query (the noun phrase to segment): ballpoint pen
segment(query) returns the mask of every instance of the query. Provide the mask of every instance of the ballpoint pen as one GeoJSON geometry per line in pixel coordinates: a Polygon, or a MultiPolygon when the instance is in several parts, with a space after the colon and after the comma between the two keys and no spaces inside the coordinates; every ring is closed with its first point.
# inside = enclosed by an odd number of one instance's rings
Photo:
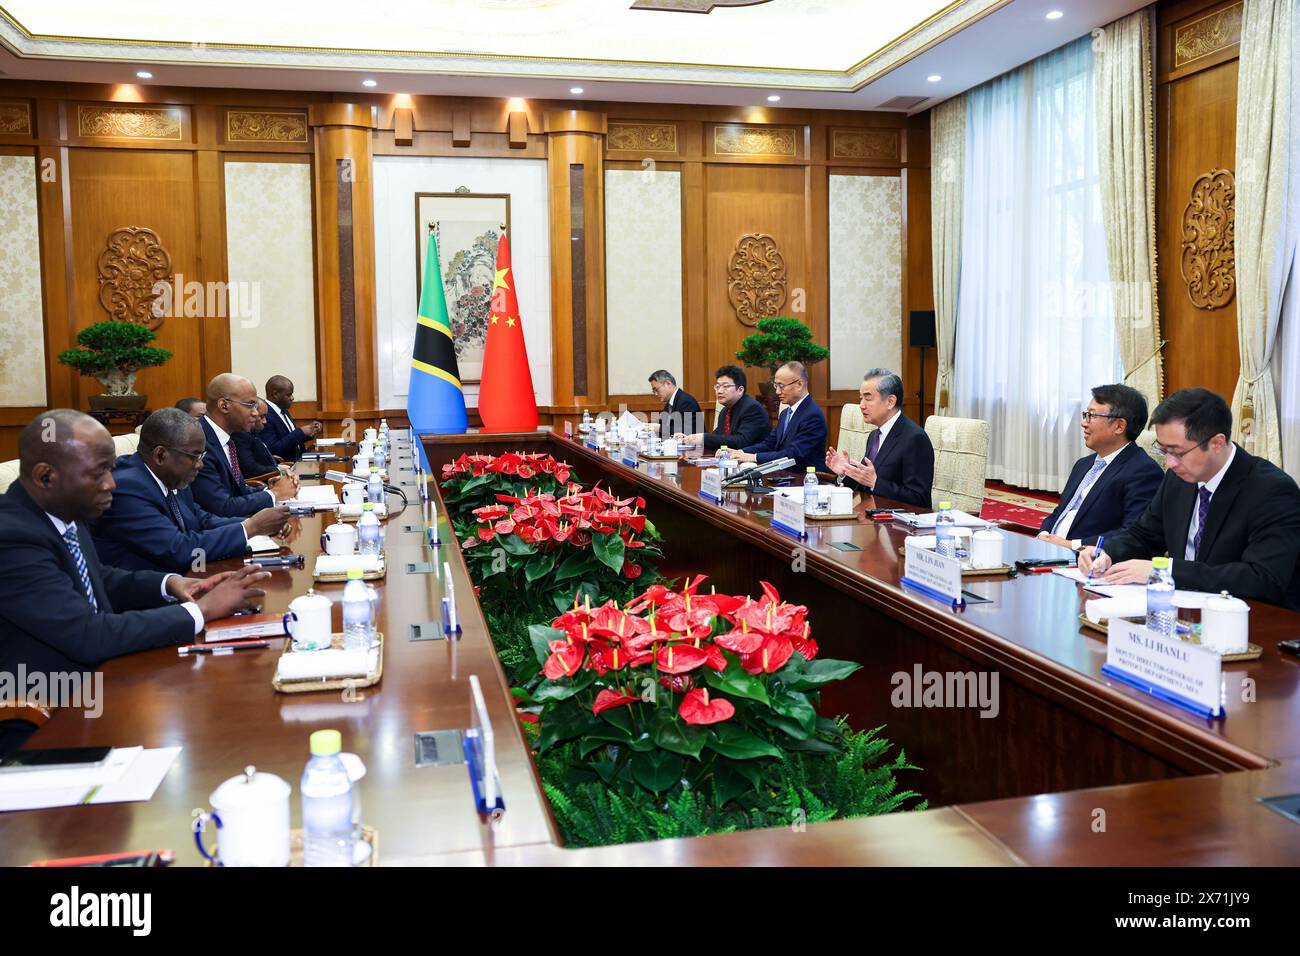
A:
{"type": "Polygon", "coordinates": [[[1094,551],[1093,562],[1090,566],[1087,580],[1092,580],[1098,557],[1101,555],[1104,542],[1104,534],[1099,536],[1097,544],[1094,551]]]}
{"type": "Polygon", "coordinates": [[[189,654],[209,654],[221,652],[232,652],[237,650],[263,648],[269,647],[270,641],[263,639],[261,640],[243,640],[185,645],[177,648],[178,656],[185,656],[189,654]]]}

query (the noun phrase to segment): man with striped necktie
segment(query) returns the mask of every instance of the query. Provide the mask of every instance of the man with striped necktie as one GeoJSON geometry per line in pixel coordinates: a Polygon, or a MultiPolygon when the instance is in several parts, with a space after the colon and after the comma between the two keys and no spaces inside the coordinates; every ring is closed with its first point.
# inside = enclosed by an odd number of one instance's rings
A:
{"type": "MultiPolygon", "coordinates": [[[[111,470],[117,455],[109,431],[89,416],[70,409],[56,409],[38,415],[23,430],[19,439],[20,475],[0,500],[0,672],[15,674],[21,664],[28,673],[70,673],[93,669],[110,657],[193,640],[209,620],[223,618],[263,596],[259,583],[270,575],[252,567],[202,580],[148,571],[130,572],[101,564],[87,526],[110,506],[115,485],[111,470]]],[[[0,726],[0,749],[12,742],[15,728],[0,726]]]]}

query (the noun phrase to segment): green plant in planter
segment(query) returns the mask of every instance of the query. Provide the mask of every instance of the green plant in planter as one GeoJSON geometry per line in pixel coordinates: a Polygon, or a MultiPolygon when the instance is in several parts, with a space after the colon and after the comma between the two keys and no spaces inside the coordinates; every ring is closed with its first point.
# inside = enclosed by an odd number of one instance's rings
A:
{"type": "Polygon", "coordinates": [[[825,360],[829,355],[829,349],[814,342],[810,328],[798,319],[785,317],[759,319],[757,324],[758,332],[745,337],[736,356],[745,366],[766,368],[769,372],[769,380],[761,383],[760,388],[770,410],[776,402],[770,379],[781,366],[794,360],[808,366],[825,360]]]}
{"type": "Polygon", "coordinates": [[[57,355],[59,362],[77,370],[81,375],[96,378],[109,396],[122,396],[135,395],[134,384],[137,371],[142,368],[162,365],[173,356],[169,350],[148,346],[157,336],[152,330],[138,324],[110,320],[93,324],[82,330],[77,337],[80,348],[64,350],[57,355]]]}

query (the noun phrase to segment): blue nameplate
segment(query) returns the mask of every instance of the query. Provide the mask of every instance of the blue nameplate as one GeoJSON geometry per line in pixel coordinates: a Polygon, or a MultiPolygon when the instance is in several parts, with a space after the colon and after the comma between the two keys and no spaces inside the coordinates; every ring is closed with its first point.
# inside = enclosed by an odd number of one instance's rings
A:
{"type": "Polygon", "coordinates": [[[1171,691],[1167,690],[1111,664],[1104,664],[1101,669],[1102,674],[1145,692],[1157,698],[1175,705],[1203,718],[1214,718],[1223,716],[1224,712],[1222,707],[1212,708],[1171,691]]]}
{"type": "Polygon", "coordinates": [[[955,599],[934,588],[928,586],[905,576],[900,579],[900,583],[940,602],[951,607],[960,607],[964,605],[964,599],[955,599]]]}

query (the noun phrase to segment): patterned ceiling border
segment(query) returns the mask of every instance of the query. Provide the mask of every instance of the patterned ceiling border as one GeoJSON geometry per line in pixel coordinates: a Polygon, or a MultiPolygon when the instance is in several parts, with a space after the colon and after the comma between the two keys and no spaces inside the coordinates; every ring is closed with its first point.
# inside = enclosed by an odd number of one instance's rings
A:
{"type": "Polygon", "coordinates": [[[579,79],[712,86],[764,86],[789,90],[854,92],[999,9],[1013,0],[958,0],[870,54],[845,71],[568,58],[470,54],[453,52],[352,50],[266,45],[234,45],[33,35],[0,5],[0,40],[21,58],[163,63],[178,65],[435,73],[451,75],[579,79]]]}

